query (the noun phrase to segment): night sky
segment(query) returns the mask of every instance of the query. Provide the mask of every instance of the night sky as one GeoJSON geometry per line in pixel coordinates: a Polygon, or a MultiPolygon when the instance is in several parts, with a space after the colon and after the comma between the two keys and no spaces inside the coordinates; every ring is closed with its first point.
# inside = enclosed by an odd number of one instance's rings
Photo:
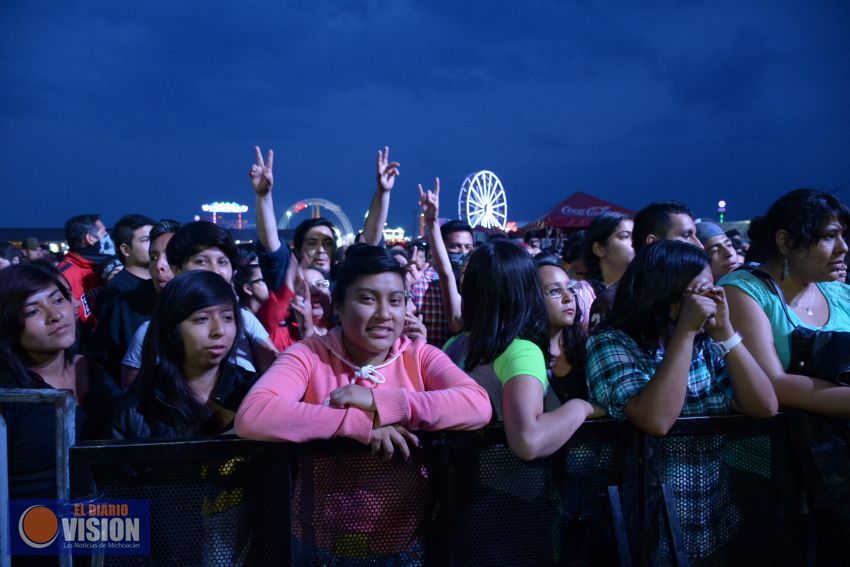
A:
{"type": "Polygon", "coordinates": [[[248,175],[255,144],[275,150],[276,203],[279,213],[300,198],[319,197],[337,202],[358,226],[374,189],[375,153],[386,144],[402,166],[390,210],[390,225],[412,227],[419,183],[443,182],[441,216],[456,216],[457,191],[468,172],[494,170],[507,188],[510,220],[532,220],[575,191],[584,191],[635,210],[652,200],[674,198],[687,202],[698,216],[714,215],[717,199],[727,199],[731,220],[759,214],[780,194],[802,185],[829,190],[850,202],[850,1],[681,1],[659,2],[356,2],[66,1],[2,0],[0,7],[0,177],[0,227],[58,227],[73,213],[100,212],[109,227],[126,212],[188,220],[211,200],[236,200],[254,206],[248,175]]]}

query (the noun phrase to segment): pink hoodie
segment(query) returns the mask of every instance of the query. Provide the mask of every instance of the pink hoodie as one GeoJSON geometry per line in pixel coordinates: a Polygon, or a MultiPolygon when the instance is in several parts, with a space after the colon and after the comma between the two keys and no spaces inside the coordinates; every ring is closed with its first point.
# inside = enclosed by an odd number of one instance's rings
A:
{"type": "MultiPolygon", "coordinates": [[[[357,408],[339,409],[323,405],[333,390],[353,382],[373,389],[380,425],[402,424],[414,430],[479,429],[491,420],[491,406],[487,393],[442,352],[421,339],[414,342],[403,336],[395,342],[385,363],[359,368],[347,359],[341,338],[340,326],[321,337],[309,337],[286,350],[252,388],[236,414],[236,431],[240,436],[260,440],[312,441],[345,435],[368,444],[375,415],[357,408]]],[[[418,453],[412,455],[413,463],[391,462],[381,463],[374,456],[357,454],[301,457],[293,493],[293,534],[302,542],[337,554],[357,543],[358,556],[365,558],[414,550],[421,535],[420,520],[426,516],[429,490],[428,474],[418,453]]]]}
{"type": "Polygon", "coordinates": [[[325,405],[332,391],[347,384],[356,383],[373,389],[379,425],[401,424],[413,430],[478,429],[490,422],[491,406],[487,393],[441,351],[422,340],[412,341],[403,335],[396,341],[384,363],[360,369],[348,360],[342,341],[341,328],[337,327],[324,336],[305,339],[286,350],[252,388],[242,403],[236,415],[235,426],[238,435],[251,439],[303,442],[345,436],[366,443],[370,441],[375,415],[357,408],[339,409],[325,405]]]}

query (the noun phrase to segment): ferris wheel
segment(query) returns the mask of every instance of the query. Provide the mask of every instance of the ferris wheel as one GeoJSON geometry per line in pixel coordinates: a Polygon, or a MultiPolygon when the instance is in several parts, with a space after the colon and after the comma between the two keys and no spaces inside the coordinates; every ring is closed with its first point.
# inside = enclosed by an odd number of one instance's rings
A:
{"type": "Polygon", "coordinates": [[[484,170],[468,175],[462,185],[458,202],[458,213],[460,218],[465,219],[471,227],[481,226],[485,228],[498,228],[505,231],[507,220],[507,204],[505,191],[498,177],[491,171],[484,170]]]}

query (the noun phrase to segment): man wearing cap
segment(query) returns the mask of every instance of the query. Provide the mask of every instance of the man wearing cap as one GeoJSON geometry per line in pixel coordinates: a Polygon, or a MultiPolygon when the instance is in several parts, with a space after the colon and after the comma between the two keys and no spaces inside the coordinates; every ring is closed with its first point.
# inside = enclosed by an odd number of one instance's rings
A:
{"type": "Polygon", "coordinates": [[[42,246],[37,238],[33,237],[29,237],[25,239],[22,251],[24,258],[29,262],[41,260],[47,257],[49,252],[42,246]]]}
{"type": "Polygon", "coordinates": [[[713,222],[703,221],[696,224],[696,234],[710,258],[712,275],[715,282],[741,265],[738,255],[730,239],[724,232],[722,228],[713,222]]]}

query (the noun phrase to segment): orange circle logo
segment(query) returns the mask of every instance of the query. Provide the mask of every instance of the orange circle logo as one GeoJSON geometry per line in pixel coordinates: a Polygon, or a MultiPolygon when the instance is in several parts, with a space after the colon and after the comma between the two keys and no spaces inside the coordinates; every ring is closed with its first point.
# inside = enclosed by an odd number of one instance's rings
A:
{"type": "Polygon", "coordinates": [[[27,545],[34,548],[43,548],[48,546],[54,542],[59,532],[59,522],[57,517],[53,510],[43,505],[33,505],[26,509],[21,515],[18,526],[20,536],[27,545]]]}

